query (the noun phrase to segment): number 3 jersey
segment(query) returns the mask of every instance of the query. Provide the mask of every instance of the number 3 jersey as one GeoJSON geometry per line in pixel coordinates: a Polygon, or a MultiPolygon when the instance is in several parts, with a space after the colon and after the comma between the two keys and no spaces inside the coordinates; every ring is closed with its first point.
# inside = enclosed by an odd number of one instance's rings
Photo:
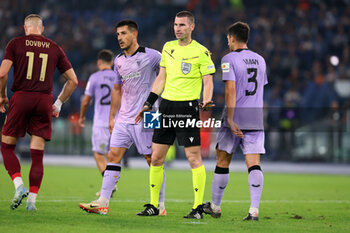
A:
{"type": "MultiPolygon", "coordinates": [[[[228,54],[223,57],[221,63],[223,81],[231,80],[236,82],[236,105],[234,113],[234,121],[242,130],[263,130],[263,97],[264,87],[267,83],[266,66],[264,58],[258,54],[247,49],[239,49],[228,54]]],[[[227,110],[226,106],[223,113],[224,125],[227,125],[227,110]]]]}
{"type": "Polygon", "coordinates": [[[57,67],[62,74],[72,67],[63,50],[53,41],[40,35],[29,35],[16,38],[10,41],[6,48],[4,58],[12,61],[14,69],[14,81],[11,89],[13,92],[18,91],[41,92],[41,93],[52,94],[53,74],[56,68],[57,67]]]}
{"type": "Polygon", "coordinates": [[[94,73],[90,76],[85,90],[85,94],[93,98],[94,98],[94,112],[93,127],[108,127],[109,122],[109,118],[111,99],[111,95],[114,85],[117,81],[117,75],[115,71],[106,69],[107,70],[102,70],[94,73]]]}
{"type": "Polygon", "coordinates": [[[121,84],[122,92],[121,104],[116,121],[120,123],[135,124],[135,118],[137,114],[142,108],[151,90],[154,81],[159,71],[159,66],[161,55],[159,52],[153,49],[143,47],[139,47],[133,55],[127,57],[123,52],[116,57],[114,64],[114,68],[118,75],[117,83],[121,84]]]}

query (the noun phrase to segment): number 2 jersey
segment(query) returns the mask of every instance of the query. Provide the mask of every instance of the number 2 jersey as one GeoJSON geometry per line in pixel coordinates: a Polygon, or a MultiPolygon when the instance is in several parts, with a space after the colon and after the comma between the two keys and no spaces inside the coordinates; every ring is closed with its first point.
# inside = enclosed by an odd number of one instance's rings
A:
{"type": "Polygon", "coordinates": [[[85,90],[85,94],[93,98],[94,98],[94,113],[93,126],[100,127],[108,127],[111,101],[111,95],[114,85],[117,81],[117,75],[115,71],[106,69],[107,70],[101,70],[94,73],[90,76],[85,90]]]}
{"type": "MultiPolygon", "coordinates": [[[[223,57],[221,63],[223,81],[231,80],[236,82],[236,105],[234,113],[234,122],[243,130],[263,130],[263,97],[264,87],[267,83],[266,66],[264,58],[258,54],[247,49],[239,49],[228,54],[223,57]]],[[[224,126],[227,126],[227,110],[225,106],[223,114],[224,126]]]]}
{"type": "Polygon", "coordinates": [[[121,84],[122,90],[121,106],[120,107],[116,122],[128,124],[135,124],[135,118],[137,114],[142,108],[151,90],[154,81],[159,71],[159,65],[161,57],[161,54],[156,50],[145,47],[139,47],[132,56],[127,56],[123,53],[119,54],[114,61],[114,68],[118,75],[117,83],[121,84]]]}
{"type": "Polygon", "coordinates": [[[6,48],[4,58],[12,61],[14,69],[14,81],[11,90],[14,92],[18,91],[39,92],[48,94],[52,94],[53,76],[56,66],[62,74],[72,67],[63,50],[53,41],[41,35],[29,35],[27,36],[19,37],[11,40],[6,48]]]}

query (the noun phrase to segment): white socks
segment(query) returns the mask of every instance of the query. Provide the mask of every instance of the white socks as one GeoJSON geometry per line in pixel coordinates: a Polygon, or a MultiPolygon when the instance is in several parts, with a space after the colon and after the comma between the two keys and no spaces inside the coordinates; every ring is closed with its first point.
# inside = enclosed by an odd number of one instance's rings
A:
{"type": "Polygon", "coordinates": [[[30,192],[27,199],[27,202],[35,203],[36,201],[37,194],[35,193],[30,192]]]}
{"type": "Polygon", "coordinates": [[[258,215],[259,211],[259,209],[255,207],[250,207],[249,212],[251,215],[256,214],[254,215],[258,215]]]}
{"type": "Polygon", "coordinates": [[[109,204],[109,199],[106,198],[102,196],[101,195],[97,201],[101,203],[103,206],[107,206],[108,208],[109,204]]]}
{"type": "Polygon", "coordinates": [[[159,202],[158,207],[160,210],[161,208],[164,209],[165,207],[164,202],[159,202]]]}
{"type": "Polygon", "coordinates": [[[220,206],[218,206],[213,203],[211,203],[211,207],[214,212],[216,213],[220,211],[221,210],[220,206]]]}
{"type": "Polygon", "coordinates": [[[21,184],[22,186],[23,182],[23,181],[21,177],[17,177],[13,179],[13,182],[16,190],[21,184]]]}

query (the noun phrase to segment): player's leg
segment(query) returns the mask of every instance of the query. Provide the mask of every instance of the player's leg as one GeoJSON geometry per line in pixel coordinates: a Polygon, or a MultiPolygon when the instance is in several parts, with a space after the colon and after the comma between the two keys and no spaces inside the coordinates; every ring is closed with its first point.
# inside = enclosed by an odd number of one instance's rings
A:
{"type": "Polygon", "coordinates": [[[265,153],[264,142],[264,131],[253,131],[245,133],[241,149],[244,153],[249,175],[248,176],[248,180],[251,202],[249,211],[248,216],[243,219],[245,220],[258,220],[259,207],[263,186],[263,175],[260,164],[260,154],[265,153]]]}
{"type": "Polygon", "coordinates": [[[115,147],[111,147],[109,152],[107,156],[107,161],[108,161],[104,174],[101,193],[99,200],[109,201],[113,192],[114,189],[119,180],[121,171],[121,163],[123,156],[128,148],[115,147]]]}
{"type": "Polygon", "coordinates": [[[15,153],[15,149],[17,141],[19,137],[24,137],[27,129],[34,102],[32,99],[32,96],[22,96],[26,94],[22,93],[15,92],[11,99],[5,122],[3,129],[2,136],[2,141],[1,150],[5,167],[13,181],[16,189],[14,197],[10,205],[11,209],[17,208],[21,203],[23,198],[27,196],[29,191],[24,187],[22,178],[21,177],[21,167],[18,159],[15,153]]]}
{"type": "Polygon", "coordinates": [[[102,154],[94,151],[93,154],[97,167],[99,171],[102,175],[102,177],[103,177],[105,169],[106,169],[107,162],[106,161],[107,154],[102,154]]]}
{"type": "Polygon", "coordinates": [[[80,203],[79,206],[82,209],[90,213],[95,213],[104,215],[108,213],[109,208],[109,202],[112,195],[114,189],[119,180],[121,171],[121,161],[127,149],[128,148],[111,147],[109,152],[107,156],[107,165],[104,174],[101,191],[100,197],[96,200],[90,203],[80,203]]]}
{"type": "Polygon", "coordinates": [[[43,167],[43,158],[44,154],[45,140],[44,138],[33,135],[32,134],[30,145],[30,153],[32,161],[29,176],[29,195],[27,201],[27,209],[28,211],[32,211],[36,210],[35,204],[36,202],[36,198],[42,182],[44,168],[43,167]]]}
{"type": "Polygon", "coordinates": [[[233,154],[230,154],[225,151],[219,150],[217,147],[216,151],[217,155],[217,162],[212,183],[212,202],[206,203],[205,203],[203,207],[204,211],[206,214],[210,214],[212,217],[217,218],[221,217],[221,204],[224,193],[225,190],[229,180],[229,166],[233,156],[233,154]]]}
{"type": "MultiPolygon", "coordinates": [[[[163,180],[161,188],[159,194],[159,201],[158,205],[159,213],[160,216],[164,216],[167,215],[166,209],[165,206],[165,189],[166,175],[164,169],[163,170],[163,180]]],[[[144,155],[144,157],[146,160],[149,166],[151,165],[151,154],[147,155],[144,155]]]]}
{"type": "MultiPolygon", "coordinates": [[[[150,204],[144,205],[145,209],[137,214],[139,216],[154,216],[159,215],[159,208],[158,210],[160,192],[163,183],[164,173],[163,165],[168,151],[170,146],[174,143],[176,135],[174,129],[170,128],[163,128],[159,129],[155,129],[153,133],[152,140],[152,151],[149,180],[150,184],[150,204]]],[[[172,114],[172,105],[170,101],[163,99],[160,104],[159,111],[163,114],[172,114]]],[[[142,153],[145,154],[150,154],[148,153],[142,153]]]]}
{"type": "MultiPolygon", "coordinates": [[[[202,216],[203,210],[203,201],[206,178],[206,173],[205,168],[202,162],[200,147],[201,143],[200,132],[200,128],[196,127],[176,127],[176,135],[179,145],[185,147],[185,153],[191,167],[192,171],[192,177],[194,197],[194,203],[191,212],[183,217],[188,218],[200,219],[204,217],[202,216]]],[[[178,114],[186,117],[176,118],[180,121],[186,122],[187,120],[198,122],[196,121],[200,120],[199,116],[198,101],[185,101],[183,102],[175,102],[175,108],[178,114]]]]}
{"type": "MultiPolygon", "coordinates": [[[[98,152],[94,151],[93,154],[97,167],[102,176],[102,180],[103,179],[105,170],[107,165],[107,161],[106,160],[107,156],[107,152],[106,154],[102,154],[98,152]]],[[[101,191],[98,191],[95,195],[99,197],[101,195],[101,191]]]]}
{"type": "Polygon", "coordinates": [[[111,197],[113,190],[115,186],[119,180],[121,169],[121,161],[125,152],[132,144],[132,140],[126,124],[120,123],[116,123],[111,136],[111,140],[110,144],[111,148],[107,156],[107,165],[104,174],[101,191],[101,195],[97,200],[90,203],[80,203],[79,207],[84,210],[91,213],[104,214],[108,214],[108,209],[109,201],[111,197]]]}
{"type": "Polygon", "coordinates": [[[159,208],[158,210],[159,203],[160,191],[162,187],[164,174],[163,165],[165,160],[166,154],[170,146],[171,145],[165,144],[152,143],[152,152],[150,170],[149,183],[150,181],[150,204],[144,205],[145,209],[137,214],[139,216],[155,216],[159,215],[159,208]]]}
{"type": "Polygon", "coordinates": [[[109,143],[111,135],[110,134],[108,128],[104,127],[100,127],[94,126],[92,129],[92,135],[91,139],[92,143],[92,149],[94,158],[98,169],[102,175],[102,178],[107,164],[107,156],[109,149],[109,143]]]}
{"type": "Polygon", "coordinates": [[[246,163],[248,170],[249,173],[248,178],[249,189],[250,193],[251,203],[248,216],[243,220],[258,220],[259,207],[263,185],[263,174],[260,165],[260,154],[246,154],[245,157],[246,163]]]}
{"type": "MultiPolygon", "coordinates": [[[[141,124],[138,125],[134,125],[128,126],[133,130],[130,130],[133,141],[139,153],[144,155],[144,157],[146,160],[149,166],[151,166],[152,143],[153,130],[144,130],[141,124]]],[[[163,216],[166,215],[166,211],[164,201],[165,195],[164,197],[165,189],[165,172],[163,168],[163,178],[161,186],[159,193],[158,206],[159,211],[159,215],[163,216]]]]}
{"type": "Polygon", "coordinates": [[[15,188],[15,193],[10,205],[11,209],[14,209],[18,207],[21,203],[23,198],[25,198],[28,194],[29,193],[28,189],[24,186],[23,181],[21,175],[21,167],[18,159],[15,153],[15,147],[18,140],[18,138],[9,136],[2,135],[1,151],[3,158],[4,165],[14,184],[15,188]]]}
{"type": "Polygon", "coordinates": [[[233,134],[230,128],[222,126],[219,130],[217,134],[217,140],[216,138],[217,144],[216,148],[217,158],[217,162],[214,174],[212,185],[212,202],[206,203],[204,204],[203,209],[206,214],[210,214],[212,217],[217,218],[221,216],[221,203],[224,193],[224,192],[229,180],[229,166],[233,156],[233,153],[241,140],[233,134]]]}
{"type": "Polygon", "coordinates": [[[194,196],[194,203],[192,209],[192,211],[187,215],[183,217],[187,218],[192,218],[199,219],[203,218],[202,213],[203,212],[202,207],[205,187],[206,177],[206,173],[204,165],[203,166],[200,150],[200,146],[192,146],[190,147],[185,147],[185,150],[186,156],[188,160],[192,170],[192,177],[194,196]]]}
{"type": "Polygon", "coordinates": [[[166,155],[170,145],[153,143],[152,146],[152,151],[150,171],[150,176],[151,198],[151,204],[155,206],[156,207],[158,207],[160,196],[160,192],[162,188],[164,185],[164,171],[163,167],[166,155]]]}
{"type": "Polygon", "coordinates": [[[33,109],[29,119],[29,122],[27,132],[32,135],[30,145],[30,151],[32,162],[29,176],[30,190],[29,196],[27,202],[27,210],[30,211],[36,210],[35,205],[37,195],[40,188],[43,176],[43,159],[44,153],[45,141],[50,141],[52,131],[51,127],[52,115],[52,95],[48,94],[40,93],[28,93],[25,95],[33,97],[33,104],[32,102],[33,109]]]}

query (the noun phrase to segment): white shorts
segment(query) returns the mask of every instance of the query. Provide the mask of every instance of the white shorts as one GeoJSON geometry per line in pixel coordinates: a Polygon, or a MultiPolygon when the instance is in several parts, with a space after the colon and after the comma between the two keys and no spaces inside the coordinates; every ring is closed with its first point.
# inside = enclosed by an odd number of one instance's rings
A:
{"type": "Polygon", "coordinates": [[[134,143],[139,153],[143,155],[148,155],[152,154],[152,140],[153,130],[143,129],[142,124],[137,124],[115,123],[115,125],[111,137],[110,147],[129,148],[134,143]]]}
{"type": "Polygon", "coordinates": [[[110,144],[110,134],[108,128],[104,127],[93,127],[92,130],[92,150],[100,154],[107,154],[109,150],[110,144]]]}
{"type": "Polygon", "coordinates": [[[220,150],[225,151],[229,154],[231,154],[235,151],[237,146],[240,145],[243,154],[265,154],[264,141],[264,130],[258,131],[254,131],[242,130],[244,137],[243,139],[239,138],[235,135],[233,133],[228,127],[221,127],[217,134],[217,148],[220,150]]]}

